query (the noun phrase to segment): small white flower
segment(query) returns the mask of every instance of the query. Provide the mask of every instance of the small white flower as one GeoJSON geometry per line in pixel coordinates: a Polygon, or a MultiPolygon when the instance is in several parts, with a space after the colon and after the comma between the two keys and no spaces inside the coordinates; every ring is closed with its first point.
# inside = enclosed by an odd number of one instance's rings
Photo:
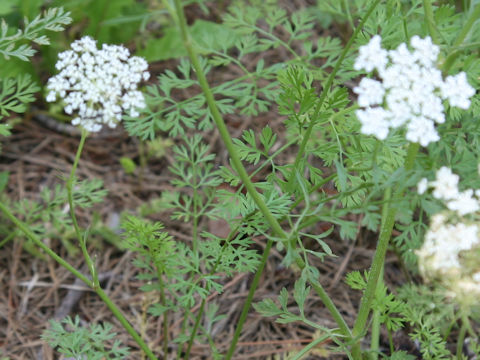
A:
{"type": "Polygon", "coordinates": [[[414,117],[407,126],[406,139],[411,142],[415,142],[425,147],[431,142],[439,141],[439,136],[435,129],[433,121],[427,118],[423,117],[414,117]]]}
{"type": "Polygon", "coordinates": [[[468,190],[461,192],[453,199],[447,202],[447,206],[450,210],[455,211],[461,216],[475,212],[480,209],[480,205],[478,200],[473,197],[473,189],[468,189],[468,190]]]}
{"type": "Polygon", "coordinates": [[[383,70],[387,62],[387,51],[381,48],[381,37],[378,35],[374,35],[371,39],[367,45],[360,47],[359,51],[359,55],[356,60],[354,64],[354,70],[361,70],[363,69],[369,72],[373,71],[375,69],[379,71],[383,70]]]}
{"type": "Polygon", "coordinates": [[[414,35],[410,42],[413,52],[403,42],[394,50],[387,51],[381,48],[381,36],[375,35],[367,45],[360,47],[359,54],[354,65],[355,70],[363,69],[367,71],[377,70],[379,81],[367,78],[362,79],[358,86],[354,88],[354,92],[358,94],[358,105],[372,110],[357,111],[358,120],[362,123],[361,132],[368,135],[373,135],[382,140],[386,138],[385,129],[392,129],[406,125],[406,140],[425,146],[440,139],[435,127],[435,123],[445,123],[445,115],[442,100],[448,100],[451,106],[467,109],[470,105],[470,98],[475,94],[475,90],[468,84],[465,73],[447,77],[444,82],[440,70],[434,66],[439,53],[439,47],[434,44],[429,36],[424,39],[414,35]],[[381,112],[373,110],[383,107],[388,116],[380,116],[381,112]],[[382,126],[377,131],[373,129],[377,124],[382,126]],[[375,115],[373,120],[370,115],[375,115]]]}
{"type": "Polygon", "coordinates": [[[357,117],[362,124],[361,132],[368,135],[375,135],[378,139],[383,140],[388,136],[389,128],[389,119],[391,115],[389,112],[382,108],[376,107],[378,108],[367,108],[364,110],[358,110],[355,112],[357,117]]]}
{"type": "Polygon", "coordinates": [[[441,87],[442,97],[447,98],[451,106],[455,106],[464,109],[468,109],[470,105],[470,99],[475,93],[475,89],[470,86],[467,80],[465,71],[453,76],[449,76],[446,78],[444,83],[441,87]]]}
{"type": "Polygon", "coordinates": [[[436,180],[430,184],[434,187],[433,196],[438,199],[447,200],[454,199],[458,196],[459,192],[458,188],[459,176],[452,173],[451,169],[447,167],[441,167],[436,173],[436,180]]]}
{"type": "Polygon", "coordinates": [[[137,90],[138,83],[149,78],[148,65],[144,59],[136,56],[130,57],[130,51],[123,46],[103,44],[102,49],[97,49],[96,41],[87,36],[72,43],[72,50],[68,50],[59,54],[59,60],[55,66],[60,73],[49,79],[47,86],[49,92],[46,98],[48,102],[56,101],[57,95],[62,98],[65,105],[64,110],[68,115],[78,110],[78,116],[72,120],[72,124],[80,125],[90,132],[100,131],[103,125],[114,128],[122,117],[122,112],[126,112],[133,116],[139,116],[137,109],[145,107],[145,101],[142,93],[137,90]]]}
{"type": "Polygon", "coordinates": [[[420,195],[424,194],[428,188],[428,179],[426,178],[422,178],[417,185],[417,190],[420,195]]]}
{"type": "Polygon", "coordinates": [[[363,107],[381,104],[383,101],[385,90],[381,82],[367,78],[363,78],[357,87],[352,90],[359,95],[358,100],[359,105],[363,107]]]}
{"type": "Polygon", "coordinates": [[[439,54],[439,49],[432,41],[430,37],[425,37],[427,38],[423,39],[416,35],[411,38],[410,43],[415,50],[414,54],[413,54],[417,61],[421,62],[424,66],[429,67],[433,65],[436,61],[439,54]]]}

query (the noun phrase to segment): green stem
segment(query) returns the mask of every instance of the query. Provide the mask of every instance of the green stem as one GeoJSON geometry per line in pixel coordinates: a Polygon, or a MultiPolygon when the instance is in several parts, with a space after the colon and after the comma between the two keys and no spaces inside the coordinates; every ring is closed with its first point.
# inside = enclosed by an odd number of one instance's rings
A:
{"type": "Polygon", "coordinates": [[[351,15],[349,4],[348,0],[342,0],[342,6],[344,7],[346,14],[348,22],[352,30],[355,26],[354,25],[353,19],[351,15]]]}
{"type": "MultiPolygon", "coordinates": [[[[322,301],[331,314],[335,321],[339,327],[340,333],[344,336],[346,341],[351,340],[353,335],[348,326],[348,325],[335,305],[322,286],[314,279],[309,279],[310,284],[322,301]]],[[[306,265],[300,257],[297,257],[296,260],[297,265],[302,271],[306,265]]]]}
{"type": "MultiPolygon", "coordinates": [[[[374,310],[372,317],[372,328],[371,341],[372,359],[374,360],[378,359],[379,350],[380,334],[380,317],[381,315],[379,310],[374,310]]],[[[391,198],[392,187],[388,187],[384,193],[384,205],[382,209],[382,221],[386,220],[391,198]]],[[[384,273],[384,266],[382,266],[380,273],[376,291],[378,291],[384,285],[383,281],[384,273]]],[[[383,227],[383,221],[380,226],[383,227]]]]}
{"type": "Polygon", "coordinates": [[[321,343],[327,340],[330,336],[330,334],[326,334],[326,335],[320,337],[314,340],[297,353],[295,355],[291,360],[299,360],[303,358],[306,355],[316,346],[321,343]]]}
{"type": "MultiPolygon", "coordinates": [[[[180,0],[175,0],[175,8],[178,22],[183,42],[192,63],[192,65],[196,72],[197,78],[204,94],[213,118],[222,139],[229,153],[233,165],[249,194],[270,226],[274,234],[281,239],[288,240],[288,237],[283,230],[277,220],[270,211],[260,195],[251,181],[236,151],[229,133],[221,115],[217,107],[212,93],[196,53],[193,47],[182,6],[180,0]]],[[[274,241],[270,238],[267,242],[262,258],[262,261],[256,273],[238,324],[234,336],[234,341],[229,350],[229,354],[226,359],[230,359],[233,353],[244,322],[252,301],[253,297],[272,245],[274,241]]],[[[313,287],[329,305],[326,307],[335,311],[334,317],[340,328],[344,328],[346,323],[331,300],[323,289],[319,283],[313,287]]],[[[337,70],[341,64],[337,63],[337,70]]],[[[342,56],[345,57],[346,53],[345,51],[342,56]]],[[[376,4],[381,0],[376,0],[376,4]]],[[[373,11],[372,7],[369,12],[373,11]]]]}
{"type": "Polygon", "coordinates": [[[138,345],[139,345],[143,352],[145,352],[149,359],[154,360],[158,360],[157,358],[150,349],[141,337],[135,330],[128,321],[123,314],[121,310],[117,307],[103,290],[103,289],[99,287],[95,289],[95,291],[122,325],[132,337],[138,345]]]}
{"type": "Polygon", "coordinates": [[[193,346],[193,342],[196,336],[196,334],[198,330],[200,322],[204,309],[206,303],[206,299],[202,299],[202,300],[194,325],[187,347],[187,348],[184,359],[189,359],[190,354],[192,346],[193,346]]]}
{"type": "Polygon", "coordinates": [[[73,194],[73,189],[75,182],[75,174],[88,133],[89,132],[82,128],[81,137],[77,150],[73,165],[68,179],[66,184],[67,194],[68,201],[70,214],[77,238],[87,265],[92,276],[92,287],[99,287],[98,275],[93,262],[88,253],[86,243],[87,233],[82,234],[81,230],[78,223],[75,213],[75,208],[73,194]]]}
{"type": "Polygon", "coordinates": [[[46,245],[29,229],[27,225],[15,217],[8,207],[1,202],[0,203],[0,209],[11,222],[19,229],[24,233],[27,238],[40,248],[58,263],[82,281],[88,286],[91,287],[92,283],[89,279],[58,255],[46,245]]]}
{"type": "MultiPolygon", "coordinates": [[[[380,324],[381,326],[380,320],[381,314],[378,309],[373,311],[372,320],[371,343],[370,350],[371,348],[371,356],[372,360],[377,360],[379,352],[380,332],[380,324]]],[[[377,289],[383,286],[383,266],[382,268],[380,276],[377,286],[377,289]]]]}
{"type": "MultiPolygon", "coordinates": [[[[470,14],[467,20],[462,29],[453,43],[453,47],[455,48],[459,47],[463,43],[474,24],[480,17],[480,4],[477,4],[470,14]]],[[[442,73],[447,74],[453,64],[460,53],[459,49],[455,49],[448,55],[442,67],[442,73]]]]}
{"type": "Polygon", "coordinates": [[[462,360],[463,358],[463,346],[465,337],[467,330],[467,325],[468,319],[465,320],[462,315],[462,323],[458,337],[457,341],[456,356],[457,360],[462,360]]]}
{"type": "MultiPolygon", "coordinates": [[[[254,214],[256,213],[256,210],[251,213],[246,215],[242,220],[235,228],[230,231],[223,245],[214,265],[209,274],[210,276],[215,274],[216,270],[220,263],[222,255],[229,244],[241,226],[242,222],[247,220],[254,214]]],[[[196,336],[203,313],[206,302],[206,300],[202,298],[202,302],[196,317],[194,327],[191,332],[189,341],[187,347],[185,359],[188,359],[193,345],[193,342],[196,336]]]]}
{"type": "Polygon", "coordinates": [[[440,42],[439,36],[437,30],[435,26],[435,22],[432,5],[431,0],[423,0],[423,3],[425,20],[426,26],[427,24],[428,31],[434,43],[439,44],[440,42]]]}
{"type": "Polygon", "coordinates": [[[0,209],[17,227],[21,231],[34,243],[49,255],[53,259],[63,267],[73,274],[77,278],[84,282],[88,286],[93,289],[106,304],[115,316],[141,348],[148,356],[152,360],[158,360],[138,334],[129,323],[120,311],[100,287],[93,286],[92,281],[76,269],[47,246],[28,228],[28,226],[14,216],[8,208],[0,201],[0,209]]]}
{"type": "MultiPolygon", "coordinates": [[[[163,316],[163,346],[164,358],[166,359],[168,355],[168,312],[169,311],[165,310],[163,316]]],[[[160,290],[160,302],[163,307],[166,308],[165,286],[163,280],[162,273],[159,269],[159,267],[157,267],[157,274],[160,290]]]]}
{"type": "Polygon", "coordinates": [[[0,242],[0,249],[8,242],[15,237],[16,233],[15,229],[14,231],[12,231],[1,241],[0,242]]]}
{"type": "MultiPolygon", "coordinates": [[[[253,299],[254,291],[249,291],[247,298],[238,321],[234,335],[231,344],[225,357],[225,360],[230,360],[232,357],[236,347],[243,325],[245,321],[253,299]]],[[[262,258],[261,262],[255,274],[254,278],[250,287],[255,289],[258,285],[261,276],[267,260],[269,252],[273,244],[273,239],[269,238],[266,245],[262,258]]]]}
{"type": "MultiPolygon", "coordinates": [[[[381,271],[383,267],[386,252],[388,245],[394,226],[397,209],[392,206],[388,206],[388,210],[382,213],[382,224],[375,254],[369,273],[366,289],[361,301],[358,315],[353,328],[353,337],[357,338],[364,332],[368,317],[374,297],[381,271]]],[[[416,155],[419,149],[419,143],[410,143],[407,152],[404,165],[405,170],[408,171],[412,169],[416,155]]],[[[361,352],[360,343],[357,341],[352,348],[352,354],[355,359],[361,359],[361,352]]],[[[400,199],[404,193],[401,188],[395,192],[394,200],[400,199]]],[[[384,196],[390,196],[387,192],[384,196]]]]}
{"type": "Polygon", "coordinates": [[[221,137],[229,153],[234,167],[250,195],[270,225],[275,234],[281,237],[285,235],[283,230],[277,220],[272,214],[259,194],[256,190],[247,173],[237,153],[229,133],[221,115],[217,107],[212,93],[196,53],[194,49],[189,35],[185,18],[180,0],[175,0],[175,7],[179,22],[182,39],[188,53],[199,82],[206,99],[209,108],[212,114],[213,119],[219,131],[221,137]]]}
{"type": "Polygon", "coordinates": [[[480,19],[480,4],[477,4],[473,10],[471,12],[466,22],[462,28],[462,29],[458,35],[453,44],[454,47],[457,46],[461,45],[466,38],[475,22],[480,19]]]}
{"type": "MultiPolygon", "coordinates": [[[[199,217],[197,212],[198,206],[197,208],[198,190],[195,183],[194,185],[193,192],[193,214],[192,221],[193,219],[192,234],[192,238],[193,252],[195,256],[199,256],[198,251],[198,223],[199,217]]],[[[196,177],[195,173],[193,176],[196,177]]],[[[196,180],[193,181],[196,182],[196,180]]]]}
{"type": "MultiPolygon", "coordinates": [[[[380,0],[374,0],[368,10],[364,17],[354,31],[351,37],[345,46],[332,71],[329,76],[315,107],[314,112],[308,127],[304,134],[303,139],[298,152],[296,156],[293,169],[298,169],[299,164],[305,152],[306,147],[311,135],[314,126],[318,118],[319,113],[333,83],[335,77],[342,63],[354,41],[369,17],[373,12],[380,0]]],[[[292,184],[295,176],[295,171],[292,171],[289,183],[292,184]]]]}

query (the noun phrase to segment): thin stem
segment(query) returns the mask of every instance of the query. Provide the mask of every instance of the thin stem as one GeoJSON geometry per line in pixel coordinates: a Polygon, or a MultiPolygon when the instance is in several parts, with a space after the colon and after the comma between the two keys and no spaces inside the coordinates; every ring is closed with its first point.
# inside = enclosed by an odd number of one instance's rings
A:
{"type": "Polygon", "coordinates": [[[97,294],[107,306],[114,315],[131,336],[140,347],[143,352],[147,355],[150,360],[158,360],[157,358],[150,349],[139,334],[135,330],[125,317],[120,309],[117,307],[103,290],[103,289],[99,287],[94,289],[97,294]]]}
{"type": "MultiPolygon", "coordinates": [[[[470,14],[467,20],[462,29],[453,43],[453,47],[456,48],[460,46],[464,41],[471,30],[474,24],[480,17],[480,4],[477,4],[470,14]]],[[[453,64],[460,53],[459,49],[455,49],[448,55],[442,67],[442,73],[447,74],[453,64]]]]}
{"type": "Polygon", "coordinates": [[[196,182],[196,172],[194,169],[193,179],[194,177],[193,200],[193,214],[192,221],[193,219],[192,234],[192,238],[193,252],[196,256],[200,255],[198,253],[198,222],[199,218],[198,211],[198,196],[199,196],[197,187],[196,182]]]}
{"type": "Polygon", "coordinates": [[[15,229],[14,231],[12,231],[1,241],[0,242],[0,249],[8,242],[13,238],[15,237],[16,233],[15,229]]]}
{"type": "Polygon", "coordinates": [[[92,282],[84,275],[66,261],[58,255],[46,245],[29,229],[27,225],[14,216],[7,206],[0,202],[0,209],[9,220],[21,231],[25,234],[25,236],[33,242],[53,259],[63,267],[73,274],[77,278],[84,282],[87,286],[92,287],[92,282]]]}
{"type": "MultiPolygon", "coordinates": [[[[314,126],[318,118],[320,111],[333,83],[335,77],[343,61],[360,31],[371,14],[380,1],[381,0],[375,0],[371,5],[364,17],[354,31],[351,37],[345,46],[332,71],[329,76],[315,107],[313,116],[305,133],[294,163],[294,169],[298,169],[299,164],[303,156],[314,126]]],[[[295,176],[293,170],[289,182],[291,185],[295,176]]]]}
{"type": "Polygon", "coordinates": [[[73,274],[77,278],[84,282],[88,286],[93,289],[106,304],[112,312],[117,318],[127,331],[151,360],[158,360],[142,339],[129,323],[120,311],[101,288],[93,286],[92,281],[76,269],[47,246],[28,228],[28,226],[14,216],[8,208],[0,201],[0,209],[17,227],[21,231],[33,242],[44,251],[59,264],[73,274]]]}
{"type": "Polygon", "coordinates": [[[75,181],[75,174],[88,133],[89,132],[82,128],[81,137],[77,150],[73,165],[71,170],[70,175],[66,183],[67,195],[69,206],[70,215],[77,237],[80,246],[87,265],[92,276],[92,287],[99,287],[99,284],[97,272],[94,263],[90,257],[87,250],[86,243],[87,233],[82,234],[81,230],[78,223],[75,213],[75,208],[73,194],[73,189],[75,181]]]}
{"type": "Polygon", "coordinates": [[[462,316],[462,323],[458,337],[457,341],[456,356],[457,360],[462,360],[463,358],[463,346],[465,337],[467,330],[467,326],[462,316]]]}
{"type": "Polygon", "coordinates": [[[354,25],[353,19],[351,15],[349,4],[348,0],[342,0],[342,4],[345,10],[348,22],[352,30],[355,26],[354,25]]]}
{"type": "MultiPolygon", "coordinates": [[[[254,214],[256,213],[256,210],[251,213],[246,215],[242,220],[235,228],[231,230],[226,239],[223,245],[214,265],[209,274],[210,276],[214,274],[216,270],[220,263],[223,253],[241,226],[242,222],[247,220],[254,214]]],[[[202,299],[202,302],[198,312],[195,320],[194,327],[191,332],[189,341],[187,347],[185,359],[188,359],[190,354],[194,339],[195,339],[203,313],[205,304],[206,304],[206,299],[202,299]]]]}
{"type": "MultiPolygon", "coordinates": [[[[169,311],[165,310],[163,316],[163,347],[164,357],[166,360],[168,353],[168,312],[169,311]]],[[[165,286],[163,280],[162,274],[158,267],[157,268],[157,274],[160,290],[160,302],[163,307],[166,308],[165,286]]]]}
{"type": "Polygon", "coordinates": [[[462,29],[455,40],[453,44],[454,47],[457,46],[461,45],[466,38],[475,22],[480,18],[480,4],[477,4],[473,10],[471,12],[466,22],[462,28],[462,29]]]}
{"type": "Polygon", "coordinates": [[[426,26],[427,24],[428,31],[434,43],[439,43],[439,36],[437,30],[435,26],[435,22],[432,5],[431,0],[423,0],[423,3],[425,20],[426,26]]]}
{"type": "MultiPolygon", "coordinates": [[[[217,107],[212,93],[196,53],[192,45],[191,39],[189,34],[185,17],[180,0],[174,0],[177,18],[181,33],[182,39],[196,73],[200,85],[203,91],[214,121],[231,158],[233,165],[249,194],[270,226],[274,235],[287,242],[288,238],[277,220],[270,211],[260,195],[251,181],[236,151],[229,133],[221,115],[217,107]]],[[[226,359],[230,359],[233,353],[244,322],[249,309],[257,286],[273,242],[271,237],[267,242],[262,258],[262,260],[256,273],[252,284],[238,324],[235,332],[234,339],[229,350],[229,354],[226,359]]],[[[332,313],[340,328],[350,332],[343,318],[327,294],[319,284],[315,284],[313,287],[319,294],[329,310],[334,311],[332,313]]],[[[341,64],[337,63],[337,70],[341,64]]],[[[345,57],[346,53],[345,51],[342,56],[345,57]]],[[[376,4],[381,0],[376,0],[376,4]]],[[[369,12],[373,11],[372,7],[369,12]]]]}
{"type": "MultiPolygon", "coordinates": [[[[347,341],[352,339],[352,333],[349,328],[346,322],[333,302],[324,289],[316,280],[309,279],[311,285],[314,290],[315,291],[331,314],[338,326],[341,333],[346,339],[347,341]]],[[[303,270],[306,265],[300,257],[297,257],[296,262],[299,267],[303,270]]]]}
{"type": "MultiPolygon", "coordinates": [[[[378,359],[379,350],[380,332],[380,317],[381,315],[379,310],[374,310],[372,317],[371,347],[372,353],[371,355],[373,360],[378,359]]],[[[384,193],[384,205],[382,209],[382,221],[386,220],[391,198],[392,187],[388,187],[384,193]]],[[[383,264],[380,273],[376,291],[378,291],[384,284],[383,280],[384,274],[384,268],[383,264]]],[[[383,227],[383,221],[380,226],[383,227]]]]}
{"type": "Polygon", "coordinates": [[[319,344],[327,340],[330,336],[330,334],[326,334],[326,335],[320,337],[314,340],[307,345],[294,356],[291,360],[299,360],[303,358],[306,355],[314,348],[319,344]]]}
{"type": "MultiPolygon", "coordinates": [[[[375,254],[369,273],[366,289],[361,301],[359,312],[353,328],[353,337],[356,338],[365,331],[365,327],[377,286],[378,281],[384,262],[386,252],[388,245],[394,226],[397,209],[392,206],[388,206],[388,210],[382,213],[382,224],[375,254]]],[[[419,149],[419,143],[410,143],[407,152],[404,165],[405,170],[408,171],[413,168],[414,161],[419,149]]],[[[352,353],[355,359],[361,359],[361,351],[360,344],[357,342],[352,348],[352,353]]],[[[403,196],[403,189],[399,188],[395,193],[393,198],[396,200],[403,196]]],[[[390,196],[386,192],[384,196],[390,196]]]]}
{"type": "Polygon", "coordinates": [[[201,303],[191,334],[187,347],[187,348],[184,359],[189,359],[190,354],[192,346],[193,346],[193,342],[196,336],[196,334],[198,330],[200,322],[204,309],[206,303],[206,299],[204,298],[201,303]]]}
{"type": "Polygon", "coordinates": [[[196,53],[194,49],[189,35],[185,18],[180,0],[175,0],[175,7],[179,22],[183,42],[189,55],[190,59],[195,70],[200,85],[205,95],[206,100],[214,121],[218,129],[222,139],[229,153],[234,167],[250,195],[270,225],[275,234],[284,238],[284,232],[277,220],[272,214],[255,188],[248,175],[236,151],[229,133],[221,115],[217,107],[212,93],[196,53]]]}
{"type": "MultiPolygon", "coordinates": [[[[380,319],[381,315],[380,310],[377,309],[373,311],[372,320],[371,343],[370,350],[371,348],[371,356],[372,360],[377,360],[379,352],[380,332],[380,324],[381,326],[380,319]]],[[[383,266],[382,268],[380,276],[377,286],[377,289],[383,286],[383,266]]]]}
{"type": "MultiPolygon", "coordinates": [[[[231,344],[225,357],[225,360],[230,360],[232,357],[236,347],[243,325],[245,321],[253,299],[254,291],[249,291],[247,298],[238,321],[234,335],[231,344]]],[[[255,289],[258,285],[261,276],[267,260],[269,252],[273,244],[273,239],[269,238],[265,247],[261,262],[255,274],[254,278],[250,287],[255,289]]]]}

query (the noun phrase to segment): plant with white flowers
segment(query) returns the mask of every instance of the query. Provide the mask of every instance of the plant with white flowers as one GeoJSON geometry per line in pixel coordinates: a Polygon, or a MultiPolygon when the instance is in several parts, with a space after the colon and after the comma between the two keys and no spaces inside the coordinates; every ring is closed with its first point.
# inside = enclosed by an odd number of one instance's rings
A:
{"type": "Polygon", "coordinates": [[[104,124],[113,129],[121,119],[123,112],[127,112],[130,116],[135,117],[139,115],[137,109],[146,107],[143,94],[137,89],[140,82],[149,79],[148,64],[143,58],[135,56],[130,57],[130,53],[128,49],[120,45],[113,45],[103,44],[102,49],[97,49],[96,41],[86,35],[81,39],[73,42],[70,50],[60,53],[56,68],[60,73],[49,79],[47,86],[49,92],[46,98],[48,102],[55,102],[58,96],[63,100],[65,112],[70,115],[77,111],[79,115],[72,120],[72,125],[80,125],[86,130],[92,132],[99,132],[104,124]]]}
{"type": "Polygon", "coordinates": [[[477,260],[480,250],[480,229],[473,218],[480,209],[480,190],[469,189],[464,191],[459,191],[458,187],[459,177],[447,167],[443,167],[436,172],[436,180],[430,182],[426,179],[422,179],[418,185],[418,192],[422,194],[433,187],[432,195],[436,198],[443,201],[448,209],[433,216],[422,247],[416,253],[418,257],[420,271],[426,280],[437,280],[448,289],[451,295],[458,297],[461,301],[472,300],[472,295],[480,296],[480,267],[477,260]]]}
{"type": "Polygon", "coordinates": [[[444,107],[442,101],[447,99],[451,106],[468,109],[470,105],[470,98],[475,94],[475,90],[469,84],[464,72],[448,77],[443,81],[441,72],[435,65],[439,52],[439,47],[434,44],[429,36],[422,40],[419,36],[413,36],[410,41],[412,52],[404,42],[394,50],[387,51],[381,47],[381,36],[375,35],[367,45],[360,47],[359,54],[354,64],[355,70],[377,71],[379,80],[364,77],[354,91],[358,96],[358,103],[363,109],[356,110],[356,116],[362,124],[361,132],[368,135],[373,135],[382,141],[387,137],[390,129],[406,126],[406,139],[424,146],[439,140],[439,136],[435,128],[435,123],[445,123],[444,107]]]}

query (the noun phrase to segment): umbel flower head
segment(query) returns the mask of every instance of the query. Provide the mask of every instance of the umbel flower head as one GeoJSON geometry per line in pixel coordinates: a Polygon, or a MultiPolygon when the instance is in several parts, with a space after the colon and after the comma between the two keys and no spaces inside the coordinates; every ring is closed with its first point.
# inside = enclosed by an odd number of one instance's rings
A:
{"type": "Polygon", "coordinates": [[[363,108],[356,111],[357,117],[362,124],[361,132],[368,135],[373,135],[382,141],[386,138],[390,129],[406,126],[406,139],[427,146],[430,142],[439,141],[439,136],[435,129],[435,123],[442,123],[446,120],[442,100],[448,100],[451,106],[468,109],[470,105],[470,98],[475,94],[475,90],[469,84],[464,72],[448,77],[443,81],[441,72],[435,65],[439,52],[439,47],[432,43],[430,36],[423,39],[417,36],[413,36],[410,41],[412,52],[404,42],[394,50],[387,51],[381,47],[381,39],[380,35],[375,35],[367,45],[360,47],[358,56],[354,64],[355,70],[377,71],[379,80],[364,78],[354,90],[358,95],[358,104],[363,108]]]}
{"type": "Polygon", "coordinates": [[[130,57],[130,51],[123,46],[103,44],[102,49],[97,49],[96,41],[87,36],[75,41],[71,45],[72,50],[68,50],[60,53],[56,68],[60,73],[49,79],[47,85],[49,92],[46,99],[49,103],[57,100],[57,95],[64,103],[64,111],[70,115],[76,112],[78,115],[72,121],[72,125],[79,125],[91,132],[97,132],[101,130],[103,123],[113,129],[122,118],[122,113],[126,112],[133,117],[140,115],[136,109],[145,107],[145,101],[142,93],[136,89],[141,80],[148,80],[150,75],[147,71],[148,65],[144,59],[136,56],[130,57]]]}
{"type": "Polygon", "coordinates": [[[443,201],[448,209],[431,217],[430,225],[421,248],[416,251],[418,258],[420,272],[427,281],[434,281],[438,282],[463,303],[471,304],[477,301],[480,291],[480,266],[478,259],[480,252],[480,228],[474,220],[480,209],[479,190],[469,189],[462,192],[458,189],[459,177],[446,167],[442,167],[436,174],[436,180],[430,182],[426,179],[422,179],[418,185],[418,190],[421,194],[433,187],[433,197],[443,201]]]}

